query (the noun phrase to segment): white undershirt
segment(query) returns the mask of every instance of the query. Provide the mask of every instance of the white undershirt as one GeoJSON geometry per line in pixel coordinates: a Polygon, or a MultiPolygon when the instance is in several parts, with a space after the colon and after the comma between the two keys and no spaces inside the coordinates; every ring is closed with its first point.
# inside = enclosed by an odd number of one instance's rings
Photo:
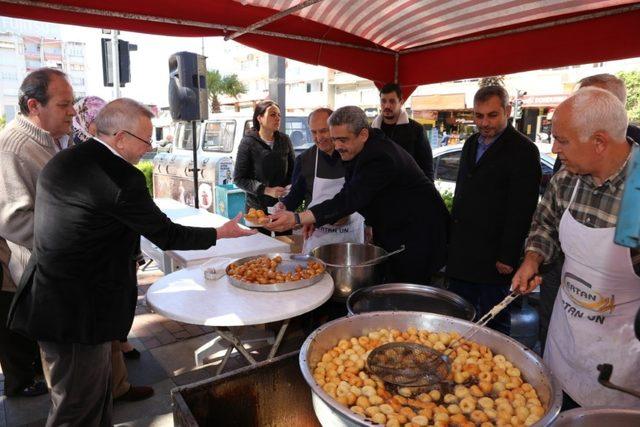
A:
{"type": "Polygon", "coordinates": [[[106,147],[115,155],[123,159],[124,161],[124,158],[114,149],[108,144],[98,138],[94,136],[93,139],[102,144],[106,147]]]}

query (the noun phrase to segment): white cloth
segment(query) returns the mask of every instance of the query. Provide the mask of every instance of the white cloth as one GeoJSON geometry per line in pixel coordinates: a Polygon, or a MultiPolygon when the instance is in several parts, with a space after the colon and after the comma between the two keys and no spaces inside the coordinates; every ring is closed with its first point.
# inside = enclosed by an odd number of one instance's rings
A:
{"type": "MultiPolygon", "coordinates": [[[[364,218],[359,214],[355,213],[350,216],[348,220],[344,225],[336,226],[327,224],[316,228],[311,236],[304,242],[303,249],[303,253],[307,253],[317,247],[333,243],[364,243],[364,218]]],[[[318,149],[316,149],[316,153],[314,175],[314,180],[312,192],[312,199],[308,207],[310,207],[331,199],[341,190],[345,182],[345,178],[331,179],[320,178],[317,176],[318,164],[318,149]]]]}
{"type": "MultiPolygon", "coordinates": [[[[562,280],[552,313],[544,357],[545,362],[560,382],[564,391],[581,406],[640,407],[640,399],[604,387],[597,382],[598,372],[597,365],[607,363],[613,366],[612,383],[640,391],[640,342],[635,338],[633,327],[635,315],[640,307],[640,278],[635,274],[628,249],[614,243],[615,228],[590,228],[576,221],[571,215],[568,206],[562,216],[559,227],[559,238],[565,257],[562,274],[562,280]]],[[[580,181],[578,180],[569,205],[573,202],[580,181]]]]}

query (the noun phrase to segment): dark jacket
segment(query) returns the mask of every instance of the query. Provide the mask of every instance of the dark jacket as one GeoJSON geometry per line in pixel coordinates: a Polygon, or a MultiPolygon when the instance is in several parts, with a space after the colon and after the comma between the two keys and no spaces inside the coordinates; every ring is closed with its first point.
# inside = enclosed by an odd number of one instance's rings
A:
{"type": "Polygon", "coordinates": [[[513,275],[499,275],[495,265],[499,261],[517,269],[525,240],[531,224],[531,219],[538,202],[541,169],[538,149],[527,137],[516,130],[509,124],[503,133],[487,150],[476,164],[476,158],[479,134],[474,134],[465,142],[462,152],[453,204],[452,217],[453,221],[447,261],[447,275],[453,278],[481,284],[509,284],[513,275]]]}
{"type": "Polygon", "coordinates": [[[398,144],[408,152],[429,179],[434,181],[433,158],[431,147],[423,127],[419,123],[409,118],[409,122],[404,124],[388,125],[382,123],[380,128],[386,135],[390,139],[398,144]]]}
{"type": "Polygon", "coordinates": [[[345,163],[345,184],[341,191],[333,198],[311,208],[316,220],[316,226],[332,223],[356,211],[364,216],[367,224],[372,226],[374,242],[388,251],[398,249],[403,243],[406,247],[405,251],[391,258],[393,280],[404,280],[416,283],[427,283],[429,275],[441,268],[444,263],[449,216],[443,201],[432,182],[424,174],[410,155],[398,145],[393,143],[379,129],[370,129],[370,136],[361,152],[351,161],[345,163]]]}
{"type": "Polygon", "coordinates": [[[35,204],[34,249],[19,286],[9,317],[10,328],[37,340],[65,343],[95,344],[125,338],[131,328],[137,300],[136,259],[141,234],[164,250],[206,249],[216,243],[216,229],[187,227],[172,223],[158,208],[149,195],[143,173],[95,140],[90,141],[60,152],[43,169],[38,180],[35,204]]]}
{"type": "Polygon", "coordinates": [[[260,209],[266,212],[267,207],[272,206],[278,202],[278,200],[264,194],[265,187],[286,186],[291,183],[295,156],[291,142],[288,136],[279,132],[274,132],[274,141],[272,149],[261,139],[256,131],[251,130],[243,138],[238,149],[234,171],[234,183],[247,193],[246,204],[247,209],[251,208],[260,209]]]}

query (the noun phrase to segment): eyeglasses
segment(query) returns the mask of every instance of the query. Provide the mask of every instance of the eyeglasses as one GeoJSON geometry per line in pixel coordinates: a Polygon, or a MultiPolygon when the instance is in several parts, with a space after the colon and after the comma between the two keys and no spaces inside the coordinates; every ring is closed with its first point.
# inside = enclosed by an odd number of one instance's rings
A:
{"type": "Polygon", "coordinates": [[[114,133],[113,136],[116,136],[118,132],[123,132],[129,135],[134,137],[151,147],[152,145],[152,143],[151,142],[139,137],[131,132],[130,132],[126,130],[121,130],[114,133]]]}

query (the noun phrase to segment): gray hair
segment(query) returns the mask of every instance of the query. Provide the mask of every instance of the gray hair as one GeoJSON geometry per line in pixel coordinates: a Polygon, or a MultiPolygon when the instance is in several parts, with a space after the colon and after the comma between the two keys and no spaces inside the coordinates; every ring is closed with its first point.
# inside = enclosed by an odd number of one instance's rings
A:
{"type": "Polygon", "coordinates": [[[576,131],[580,142],[585,142],[595,133],[599,131],[603,131],[616,141],[626,141],[626,134],[628,123],[627,113],[624,106],[617,97],[608,91],[597,87],[586,87],[579,90],[560,104],[560,106],[565,106],[570,108],[569,112],[572,126],[576,131]]]}
{"type": "Polygon", "coordinates": [[[338,109],[330,115],[328,122],[330,126],[335,126],[346,125],[350,131],[357,135],[364,129],[368,129],[369,126],[365,112],[360,108],[356,106],[346,106],[338,109]]]}
{"type": "Polygon", "coordinates": [[[129,98],[120,98],[110,102],[100,110],[95,120],[96,127],[99,134],[106,135],[111,135],[120,130],[126,130],[133,126],[137,125],[137,121],[143,118],[147,118],[151,119],[154,115],[149,109],[137,101],[129,98]]]}
{"type": "Polygon", "coordinates": [[[309,124],[312,118],[315,114],[324,113],[328,115],[326,116],[331,116],[331,115],[333,112],[333,110],[329,108],[323,107],[313,110],[308,116],[308,122],[309,124]]]}
{"type": "Polygon", "coordinates": [[[605,74],[599,74],[586,77],[582,79],[578,82],[578,88],[581,89],[587,87],[598,87],[610,92],[620,100],[624,106],[626,103],[627,95],[624,81],[613,75],[604,73],[605,74]]]}
{"type": "Polygon", "coordinates": [[[496,85],[490,85],[479,89],[474,96],[474,105],[477,103],[484,103],[494,96],[498,97],[500,101],[503,108],[506,109],[509,104],[509,97],[508,93],[504,87],[496,85]]]}

